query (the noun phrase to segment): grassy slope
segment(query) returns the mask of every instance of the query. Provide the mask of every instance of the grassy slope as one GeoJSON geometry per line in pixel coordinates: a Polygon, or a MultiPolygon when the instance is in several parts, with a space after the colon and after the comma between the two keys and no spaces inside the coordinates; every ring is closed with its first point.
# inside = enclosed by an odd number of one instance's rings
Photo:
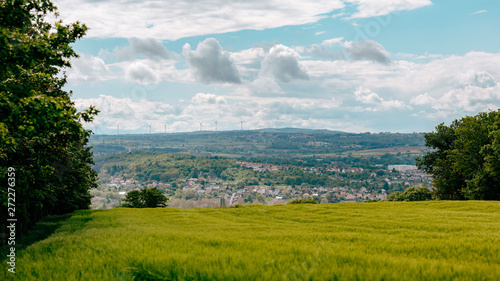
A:
{"type": "Polygon", "coordinates": [[[133,280],[191,280],[500,280],[500,202],[427,202],[411,203],[381,202],[366,204],[306,205],[284,206],[251,206],[227,209],[120,209],[77,212],[51,236],[19,252],[15,278],[6,271],[4,260],[0,280],[133,280]]]}

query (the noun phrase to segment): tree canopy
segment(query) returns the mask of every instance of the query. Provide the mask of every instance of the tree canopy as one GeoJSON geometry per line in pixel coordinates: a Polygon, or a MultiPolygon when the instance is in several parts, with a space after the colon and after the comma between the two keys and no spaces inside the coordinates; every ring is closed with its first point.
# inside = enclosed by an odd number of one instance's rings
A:
{"type": "Polygon", "coordinates": [[[422,187],[409,187],[402,192],[400,191],[395,192],[389,195],[390,196],[386,199],[389,201],[424,201],[431,200],[432,198],[432,194],[430,190],[426,187],[424,186],[420,186],[422,187]]]}
{"type": "MultiPolygon", "coordinates": [[[[87,28],[78,22],[66,25],[61,20],[51,25],[45,17],[51,13],[57,17],[56,8],[49,0],[14,0],[12,1],[0,1],[0,153],[0,181],[6,182],[8,166],[15,169],[15,189],[17,226],[25,230],[44,215],[69,213],[77,209],[88,208],[90,201],[89,188],[96,187],[97,176],[90,166],[93,162],[91,150],[87,145],[91,131],[83,128],[82,122],[90,122],[98,111],[92,107],[83,112],[78,112],[70,99],[71,93],[63,89],[66,82],[65,68],[70,67],[70,58],[78,56],[70,45],[85,34],[87,28]]],[[[7,188],[0,190],[0,199],[2,203],[1,224],[6,223],[7,207],[7,188]]]]}
{"type": "Polygon", "coordinates": [[[147,188],[140,190],[134,190],[127,193],[122,206],[132,208],[149,208],[166,207],[166,203],[169,199],[163,195],[159,189],[155,187],[152,188],[147,188]]]}
{"type": "Polygon", "coordinates": [[[468,116],[454,122],[449,126],[441,124],[436,127],[436,131],[425,135],[426,145],[432,149],[421,158],[417,159],[417,166],[434,176],[434,185],[436,189],[436,195],[439,199],[456,200],[470,199],[475,200],[500,200],[500,110],[486,113],[480,113],[475,116],[468,116]]]}

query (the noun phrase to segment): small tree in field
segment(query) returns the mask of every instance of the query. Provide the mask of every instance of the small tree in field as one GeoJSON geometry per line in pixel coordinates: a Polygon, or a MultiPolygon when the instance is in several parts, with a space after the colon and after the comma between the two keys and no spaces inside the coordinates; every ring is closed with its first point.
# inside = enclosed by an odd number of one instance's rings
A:
{"type": "Polygon", "coordinates": [[[406,189],[406,190],[402,192],[398,191],[393,193],[389,196],[387,200],[390,201],[423,201],[432,200],[432,193],[427,187],[423,186],[421,187],[410,187],[406,189]]]}
{"type": "Polygon", "coordinates": [[[148,188],[140,190],[141,191],[135,190],[131,191],[126,194],[126,198],[124,200],[123,207],[136,208],[149,208],[166,207],[167,205],[168,198],[162,194],[158,188],[154,187],[152,188],[148,188]]]}

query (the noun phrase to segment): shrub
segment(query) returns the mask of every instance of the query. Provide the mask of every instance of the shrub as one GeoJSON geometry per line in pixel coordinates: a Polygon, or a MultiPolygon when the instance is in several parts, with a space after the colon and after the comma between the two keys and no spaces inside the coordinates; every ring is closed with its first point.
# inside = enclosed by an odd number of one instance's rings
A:
{"type": "Polygon", "coordinates": [[[159,189],[155,187],[151,188],[141,189],[140,191],[136,190],[131,191],[126,194],[126,197],[122,206],[132,208],[148,208],[167,207],[166,203],[169,199],[163,195],[159,189]]]}
{"type": "Polygon", "coordinates": [[[426,187],[424,186],[420,186],[422,187],[410,187],[405,190],[406,191],[400,192],[395,192],[390,195],[389,194],[388,201],[423,201],[432,200],[432,194],[430,190],[426,187]]]}

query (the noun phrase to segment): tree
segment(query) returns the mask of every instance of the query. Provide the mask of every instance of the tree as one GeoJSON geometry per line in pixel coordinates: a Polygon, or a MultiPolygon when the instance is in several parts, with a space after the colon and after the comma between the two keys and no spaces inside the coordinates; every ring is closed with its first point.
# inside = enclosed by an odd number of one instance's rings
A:
{"type": "Polygon", "coordinates": [[[436,189],[436,195],[439,199],[458,200],[468,199],[477,200],[500,200],[500,111],[494,111],[487,113],[480,113],[475,116],[468,116],[454,122],[449,126],[441,124],[436,127],[436,132],[425,134],[426,145],[433,149],[417,160],[417,164],[420,168],[434,176],[434,185],[436,189]]]}
{"type": "Polygon", "coordinates": [[[318,203],[315,199],[311,198],[305,198],[301,199],[295,199],[287,203],[290,204],[316,204],[318,203]]]}
{"type": "Polygon", "coordinates": [[[151,188],[146,188],[139,191],[138,190],[134,190],[127,193],[122,206],[130,208],[148,208],[167,207],[166,203],[169,199],[163,195],[159,189],[155,187],[151,188]]]}
{"type": "Polygon", "coordinates": [[[431,200],[432,198],[432,194],[430,190],[426,187],[424,186],[420,186],[422,187],[409,187],[404,191],[402,192],[398,191],[391,194],[389,196],[387,200],[390,201],[424,201],[431,200]]]}
{"type": "MultiPolygon", "coordinates": [[[[83,36],[87,28],[79,23],[64,25],[61,21],[51,24],[45,21],[46,15],[56,12],[56,7],[48,0],[14,0],[12,1],[0,1],[0,149],[0,179],[2,183],[6,182],[7,170],[9,166],[15,169],[16,217],[18,230],[25,231],[41,218],[51,214],[62,214],[90,207],[90,198],[89,189],[97,186],[97,175],[91,167],[93,163],[91,148],[87,146],[91,131],[83,128],[82,122],[90,122],[98,111],[93,107],[83,112],[78,113],[70,99],[71,92],[67,92],[63,89],[67,78],[62,70],[70,65],[69,59],[78,56],[69,45],[83,36]]],[[[4,232],[7,212],[7,188],[0,190],[1,205],[0,224],[4,232]]]]}

